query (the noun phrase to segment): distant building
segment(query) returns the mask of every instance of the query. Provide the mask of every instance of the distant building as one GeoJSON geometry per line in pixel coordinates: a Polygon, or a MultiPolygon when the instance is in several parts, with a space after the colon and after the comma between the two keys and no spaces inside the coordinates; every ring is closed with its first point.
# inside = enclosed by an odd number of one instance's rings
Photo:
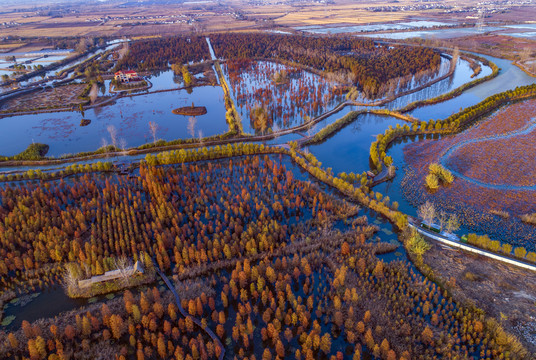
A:
{"type": "Polygon", "coordinates": [[[121,270],[120,269],[108,271],[103,274],[104,275],[94,276],[89,279],[83,280],[79,280],[78,284],[80,288],[90,287],[92,284],[114,280],[124,277],[132,277],[136,275],[140,275],[144,273],[143,267],[138,260],[134,265],[121,270]]]}
{"type": "Polygon", "coordinates": [[[128,70],[126,71],[119,71],[114,74],[114,78],[119,81],[124,82],[136,81],[140,80],[139,76],[138,76],[137,72],[136,72],[132,70],[128,70]]]}

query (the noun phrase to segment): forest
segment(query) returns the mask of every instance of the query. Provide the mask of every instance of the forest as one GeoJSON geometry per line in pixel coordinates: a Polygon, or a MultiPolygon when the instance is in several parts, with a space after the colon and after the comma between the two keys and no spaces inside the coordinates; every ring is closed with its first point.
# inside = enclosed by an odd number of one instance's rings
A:
{"type": "Polygon", "coordinates": [[[170,37],[142,40],[133,42],[129,47],[129,52],[122,58],[118,60],[115,68],[116,70],[127,69],[135,69],[139,71],[154,70],[160,70],[168,67],[172,64],[186,64],[190,62],[199,62],[203,60],[210,60],[210,55],[208,45],[204,37],[200,36],[179,36],[175,37],[170,37]]]}
{"type": "Polygon", "coordinates": [[[375,44],[373,40],[359,38],[341,37],[320,37],[256,33],[244,33],[236,34],[219,33],[210,36],[216,55],[221,58],[228,59],[268,59],[286,61],[295,63],[328,73],[341,73],[348,77],[366,93],[373,97],[377,95],[381,85],[393,79],[432,69],[438,69],[441,61],[439,52],[428,48],[398,46],[393,48],[375,44]]]}
{"type": "Polygon", "coordinates": [[[311,183],[295,179],[291,165],[280,155],[244,156],[214,162],[194,162],[168,166],[142,164],[136,177],[85,175],[66,180],[8,185],[0,191],[1,204],[2,286],[4,291],[38,284],[33,277],[45,277],[44,269],[53,264],[73,263],[91,272],[80,277],[100,273],[108,268],[110,257],[151,255],[159,268],[171,274],[181,296],[181,305],[189,314],[181,316],[170,293],[163,288],[151,287],[136,291],[125,291],[121,297],[54,318],[23,324],[19,330],[0,333],[0,357],[40,359],[95,358],[97,350],[103,357],[123,359],[215,359],[223,350],[194,324],[193,317],[213,330],[225,345],[225,351],[238,358],[258,359],[297,358],[364,359],[368,358],[403,359],[464,358],[475,356],[482,358],[524,358],[524,349],[497,324],[473,309],[457,303],[445,292],[401,261],[386,262],[377,257],[394,249],[391,244],[371,241],[378,228],[367,221],[356,206],[324,193],[311,183]]]}
{"type": "MultiPolygon", "coordinates": [[[[442,60],[438,51],[423,47],[385,46],[375,44],[373,40],[347,37],[325,37],[256,33],[217,33],[209,35],[217,57],[226,60],[262,59],[289,62],[348,79],[372,98],[379,95],[380,88],[390,80],[414,75],[420,72],[437,71],[442,60]]],[[[130,68],[140,71],[168,68],[172,64],[184,64],[210,59],[209,49],[205,37],[192,35],[141,40],[133,42],[127,55],[117,62],[116,69],[130,68]]]]}

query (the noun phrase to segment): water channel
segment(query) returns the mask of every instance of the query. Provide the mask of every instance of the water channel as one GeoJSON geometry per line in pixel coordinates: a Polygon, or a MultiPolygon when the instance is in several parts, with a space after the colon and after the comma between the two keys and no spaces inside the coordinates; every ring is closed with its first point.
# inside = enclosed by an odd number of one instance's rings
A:
{"type": "MultiPolygon", "coordinates": [[[[77,151],[94,150],[100,146],[103,138],[110,142],[108,126],[113,124],[119,132],[119,136],[127,139],[128,147],[151,141],[148,122],[155,121],[159,124],[158,138],[167,139],[186,138],[199,135],[198,130],[206,136],[225,132],[227,127],[224,118],[223,94],[220,87],[195,88],[191,94],[183,90],[121,98],[112,106],[87,111],[85,115],[93,120],[88,129],[77,127],[82,115],[77,112],[16,116],[0,119],[4,129],[10,129],[0,134],[0,154],[12,155],[25,149],[31,139],[51,144],[51,155],[59,155],[67,151],[77,151]],[[189,134],[187,119],[171,114],[171,108],[193,102],[207,106],[208,114],[197,118],[195,132],[189,134]]],[[[310,146],[309,150],[323,163],[323,168],[331,168],[335,174],[341,171],[359,173],[369,169],[368,151],[375,135],[382,133],[390,126],[403,125],[403,120],[365,113],[322,143],[310,146]]],[[[410,115],[422,120],[444,118],[464,107],[474,105],[489,96],[519,86],[536,83],[536,78],[531,78],[509,61],[485,56],[501,68],[500,74],[494,79],[478,85],[452,100],[416,109],[410,115]]],[[[26,307],[8,306],[5,314],[18,316],[11,326],[19,326],[22,319],[34,320],[39,316],[54,316],[60,312],[76,308],[87,302],[68,299],[61,288],[57,287],[45,291],[26,307]],[[43,308],[49,309],[43,314],[43,308]]],[[[385,106],[391,109],[396,109],[418,99],[425,99],[445,93],[471,80],[472,71],[461,59],[452,77],[436,84],[434,89],[426,89],[396,100],[385,106]]],[[[403,149],[406,144],[418,139],[407,140],[389,149],[388,155],[392,156],[398,168],[398,174],[392,181],[380,184],[375,189],[400,204],[399,209],[406,214],[415,215],[417,210],[405,199],[400,190],[405,165],[403,149]]],[[[386,241],[397,240],[389,225],[373,214],[369,214],[369,219],[380,226],[379,238],[386,241]]],[[[341,111],[320,122],[311,130],[313,134],[358,107],[348,106],[341,111]]],[[[283,143],[304,136],[299,134],[291,134],[274,139],[271,143],[283,143]]],[[[117,161],[137,161],[144,156],[131,156],[113,158],[117,161]]],[[[298,178],[309,180],[307,175],[292,167],[298,178]]],[[[157,82],[172,82],[172,76],[165,74],[157,82]]],[[[484,67],[480,76],[486,76],[492,70],[484,67]]],[[[329,191],[325,186],[321,186],[324,190],[329,191]]]]}

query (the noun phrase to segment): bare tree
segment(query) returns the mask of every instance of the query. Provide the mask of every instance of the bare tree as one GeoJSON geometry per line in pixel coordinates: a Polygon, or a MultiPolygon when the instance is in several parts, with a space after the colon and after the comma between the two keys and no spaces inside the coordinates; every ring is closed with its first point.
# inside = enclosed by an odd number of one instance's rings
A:
{"type": "Polygon", "coordinates": [[[94,104],[98,97],[98,87],[96,83],[94,83],[91,88],[89,95],[91,103],[92,104],[94,104]]]}
{"type": "Polygon", "coordinates": [[[119,141],[119,147],[124,151],[126,150],[127,146],[127,142],[125,138],[120,138],[119,141]]]}
{"type": "Polygon", "coordinates": [[[448,220],[446,224],[446,229],[444,230],[448,233],[452,233],[460,228],[460,223],[457,215],[456,214],[452,214],[448,220]]]}
{"type": "Polygon", "coordinates": [[[87,50],[88,44],[88,42],[86,38],[81,38],[79,42],[76,46],[76,51],[79,53],[83,53],[87,50]]]}
{"type": "Polygon", "coordinates": [[[444,211],[440,211],[437,215],[437,219],[439,223],[440,227],[440,231],[443,231],[443,227],[446,225],[449,218],[447,213],[444,211]]]}
{"type": "Polygon", "coordinates": [[[150,130],[153,137],[153,141],[155,144],[157,140],[156,137],[157,132],[158,128],[158,124],[154,122],[150,121],[149,124],[150,130]]]}
{"type": "Polygon", "coordinates": [[[425,204],[421,205],[418,210],[417,214],[426,224],[430,225],[434,219],[436,215],[436,211],[434,205],[428,201],[426,201],[425,204]]]}
{"type": "Polygon", "coordinates": [[[451,61],[451,69],[454,70],[457,64],[458,60],[460,56],[460,52],[458,47],[456,47],[453,52],[452,58],[451,61]]]}
{"type": "Polygon", "coordinates": [[[78,281],[80,277],[79,271],[78,270],[74,268],[78,265],[72,264],[67,264],[66,267],[64,275],[64,287],[67,289],[76,289],[78,286],[78,281]]]}
{"type": "Polygon", "coordinates": [[[107,128],[108,131],[110,135],[112,142],[113,146],[116,147],[117,143],[117,130],[114,125],[109,125],[107,128]]]}
{"type": "Polygon", "coordinates": [[[188,118],[188,123],[187,127],[189,134],[193,137],[195,137],[195,131],[196,121],[197,121],[195,117],[193,116],[192,116],[188,118]]]}
{"type": "Polygon", "coordinates": [[[126,56],[129,50],[129,43],[128,41],[124,41],[122,46],[120,50],[118,51],[119,59],[121,59],[125,56],[126,56]]]}
{"type": "Polygon", "coordinates": [[[83,273],[83,278],[86,279],[91,278],[92,276],[92,274],[90,266],[86,263],[83,264],[83,270],[82,268],[84,275],[83,273]]]}
{"type": "Polygon", "coordinates": [[[121,281],[126,285],[129,283],[131,272],[132,265],[129,259],[123,256],[124,257],[115,258],[114,260],[114,264],[115,268],[119,271],[121,281]]]}
{"type": "Polygon", "coordinates": [[[273,125],[272,126],[272,131],[276,138],[280,135],[278,133],[280,130],[280,128],[278,124],[274,121],[273,125]]]}

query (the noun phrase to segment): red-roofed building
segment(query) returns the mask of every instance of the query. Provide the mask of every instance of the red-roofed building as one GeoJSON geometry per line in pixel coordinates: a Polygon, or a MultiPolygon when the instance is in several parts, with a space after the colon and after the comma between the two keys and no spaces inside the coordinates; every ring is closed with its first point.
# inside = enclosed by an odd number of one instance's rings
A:
{"type": "Polygon", "coordinates": [[[125,71],[119,71],[115,73],[114,78],[122,82],[129,82],[132,80],[137,81],[135,80],[139,80],[139,76],[138,76],[137,72],[136,72],[132,70],[127,70],[125,71]]]}

